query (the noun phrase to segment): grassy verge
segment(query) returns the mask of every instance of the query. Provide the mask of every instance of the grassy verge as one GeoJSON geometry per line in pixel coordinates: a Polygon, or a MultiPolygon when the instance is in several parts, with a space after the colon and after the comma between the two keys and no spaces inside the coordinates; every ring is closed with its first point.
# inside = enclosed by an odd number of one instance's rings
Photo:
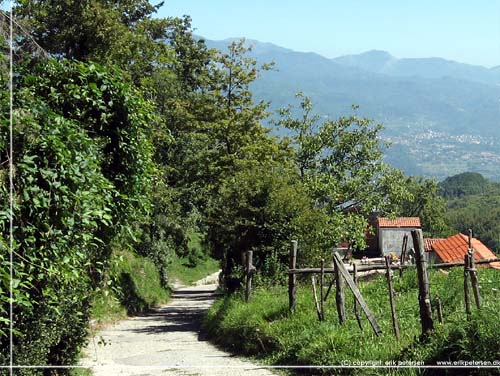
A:
{"type": "MultiPolygon", "coordinates": [[[[444,324],[435,323],[435,332],[430,341],[424,344],[419,341],[420,328],[416,274],[408,271],[401,278],[395,274],[396,306],[401,336],[400,342],[395,340],[392,331],[388,293],[384,276],[380,276],[369,282],[361,282],[361,290],[383,331],[382,337],[376,337],[363,316],[363,332],[358,326],[353,313],[353,299],[351,294],[346,294],[348,320],[343,326],[339,325],[335,307],[334,293],[326,301],[327,318],[325,322],[318,322],[314,306],[310,283],[306,283],[297,290],[297,309],[292,315],[288,311],[288,297],[286,287],[278,286],[254,291],[251,302],[245,305],[241,295],[226,296],[218,300],[206,315],[203,326],[210,336],[217,342],[230,350],[260,357],[268,364],[285,365],[339,365],[346,364],[357,365],[364,361],[373,361],[377,364],[410,360],[433,364],[440,360],[500,360],[500,323],[498,313],[500,309],[500,271],[491,269],[480,269],[479,274],[483,304],[481,311],[474,309],[472,321],[467,322],[463,305],[463,270],[456,268],[448,274],[435,271],[430,274],[432,300],[439,296],[443,303],[444,324]]],[[[388,369],[330,369],[317,370],[326,374],[388,374],[388,369]]],[[[472,372],[486,374],[498,374],[498,368],[472,372]]],[[[426,374],[443,374],[443,369],[427,369],[426,374]]],[[[405,374],[418,374],[414,368],[400,371],[405,374]]]]}
{"type": "Polygon", "coordinates": [[[93,301],[92,318],[97,321],[97,326],[119,320],[124,318],[129,314],[133,314],[145,311],[168,300],[170,292],[161,286],[159,273],[155,265],[148,259],[128,251],[115,251],[112,257],[112,267],[105,287],[96,294],[93,301]]]}

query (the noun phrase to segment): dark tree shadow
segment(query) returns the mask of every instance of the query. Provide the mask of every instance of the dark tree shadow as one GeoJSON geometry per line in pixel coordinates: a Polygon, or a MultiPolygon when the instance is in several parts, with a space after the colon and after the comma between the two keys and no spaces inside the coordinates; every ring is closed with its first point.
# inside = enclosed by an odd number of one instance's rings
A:
{"type": "Polygon", "coordinates": [[[208,303],[214,298],[215,290],[202,291],[192,290],[175,291],[172,295],[172,299],[179,301],[194,301],[200,304],[190,306],[186,305],[177,306],[173,305],[169,305],[162,307],[152,309],[136,316],[142,317],[144,319],[152,321],[152,324],[138,329],[132,329],[132,332],[146,334],[158,334],[168,332],[193,332],[198,333],[198,340],[204,341],[206,336],[200,333],[201,327],[201,321],[204,314],[208,307],[208,303]]]}
{"type": "Polygon", "coordinates": [[[136,287],[134,282],[132,278],[129,273],[121,273],[119,280],[120,286],[122,290],[122,297],[120,300],[121,304],[126,307],[128,315],[132,315],[148,311],[150,308],[148,303],[138,295],[136,287]]]}

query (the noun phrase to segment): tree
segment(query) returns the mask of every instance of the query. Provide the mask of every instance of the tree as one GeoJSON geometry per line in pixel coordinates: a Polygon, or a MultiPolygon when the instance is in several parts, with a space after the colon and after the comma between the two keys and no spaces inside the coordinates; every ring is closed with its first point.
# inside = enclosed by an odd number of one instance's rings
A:
{"type": "MultiPolygon", "coordinates": [[[[0,211],[0,246],[4,252],[9,235],[9,220],[13,218],[14,298],[14,364],[65,365],[75,362],[79,348],[85,340],[92,293],[99,283],[110,252],[110,241],[125,228],[130,227],[136,216],[144,216],[148,209],[148,183],[154,171],[150,135],[147,128],[154,118],[151,107],[136,90],[126,84],[118,73],[110,72],[95,64],[50,60],[45,62],[31,74],[18,78],[14,106],[13,148],[15,152],[14,191],[14,212],[10,212],[8,205],[8,122],[3,117],[0,144],[0,193],[2,200],[0,211]]],[[[4,350],[9,347],[9,338],[0,327],[0,347],[4,350]]],[[[1,282],[8,274],[8,263],[0,263],[1,282]]],[[[8,312],[8,302],[2,295],[0,313],[8,312]]],[[[1,351],[0,360],[5,364],[8,351],[1,351]]],[[[6,105],[5,96],[1,96],[2,106],[6,105]]],[[[21,374],[29,374],[31,370],[22,370],[21,374]]]]}
{"type": "Polygon", "coordinates": [[[482,242],[497,253],[500,251],[500,208],[500,184],[487,181],[489,189],[483,193],[474,194],[448,199],[446,211],[446,222],[454,231],[458,232],[467,233],[468,229],[472,229],[475,237],[479,238],[482,242]]]}
{"type": "Polygon", "coordinates": [[[397,183],[398,171],[391,169],[382,162],[382,146],[378,135],[383,126],[371,124],[371,120],[352,115],[348,117],[340,117],[337,121],[325,120],[320,116],[314,114],[311,100],[299,93],[301,116],[294,118],[292,105],[279,111],[280,117],[275,123],[292,131],[292,144],[295,148],[295,163],[303,183],[307,188],[317,207],[326,210],[330,217],[329,240],[330,247],[343,240],[354,241],[362,249],[364,245],[364,235],[367,227],[366,218],[375,211],[390,211],[390,203],[394,198],[406,194],[397,183]]]}
{"type": "Polygon", "coordinates": [[[324,249],[321,236],[328,221],[328,215],[323,211],[314,207],[306,189],[297,181],[295,172],[292,168],[277,164],[257,163],[252,166],[238,172],[222,186],[208,218],[209,227],[208,238],[213,245],[214,256],[222,260],[223,274],[228,278],[243,279],[243,268],[246,251],[253,251],[253,263],[257,268],[260,281],[270,283],[283,282],[287,275],[286,271],[289,255],[290,240],[299,238],[301,242],[301,251],[299,257],[299,265],[310,266],[326,255],[318,250],[324,249]]]}
{"type": "Polygon", "coordinates": [[[154,19],[150,17],[164,4],[152,5],[146,0],[132,0],[120,1],[98,0],[73,1],[69,0],[17,0],[13,12],[17,20],[22,23],[39,45],[54,56],[83,61],[94,61],[104,65],[115,65],[121,68],[134,82],[139,83],[142,78],[151,75],[156,69],[171,61],[167,46],[163,41],[167,35],[166,30],[168,23],[166,19],[154,19]]]}
{"type": "Polygon", "coordinates": [[[445,198],[463,197],[464,196],[486,193],[491,187],[491,183],[480,174],[471,172],[467,172],[452,176],[447,178],[439,184],[440,188],[440,194],[445,198]]]}
{"type": "Polygon", "coordinates": [[[416,217],[420,217],[424,234],[429,237],[443,237],[451,235],[451,230],[446,221],[446,205],[445,201],[439,194],[439,185],[435,180],[429,179],[425,179],[421,177],[408,177],[400,183],[404,185],[408,192],[405,199],[394,202],[397,207],[395,211],[397,215],[401,216],[416,217]]]}

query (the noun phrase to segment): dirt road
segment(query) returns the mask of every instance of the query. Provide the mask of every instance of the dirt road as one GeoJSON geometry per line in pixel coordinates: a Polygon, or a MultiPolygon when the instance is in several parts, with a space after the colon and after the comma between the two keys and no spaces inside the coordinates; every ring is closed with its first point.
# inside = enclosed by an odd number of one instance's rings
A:
{"type": "Polygon", "coordinates": [[[80,364],[91,368],[95,375],[200,375],[232,375],[266,376],[275,374],[270,371],[218,349],[200,336],[200,320],[204,312],[213,303],[216,284],[178,288],[175,292],[170,302],[150,313],[124,320],[111,327],[96,333],[95,344],[92,339],[84,352],[86,356],[80,364]],[[102,339],[105,343],[98,343],[102,339]]]}

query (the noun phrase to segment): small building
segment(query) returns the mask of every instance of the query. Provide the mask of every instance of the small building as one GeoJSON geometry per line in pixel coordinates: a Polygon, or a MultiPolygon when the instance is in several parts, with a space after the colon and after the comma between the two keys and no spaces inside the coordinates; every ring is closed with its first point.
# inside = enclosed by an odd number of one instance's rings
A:
{"type": "MultiPolygon", "coordinates": [[[[468,236],[460,233],[447,238],[435,241],[431,246],[433,257],[436,263],[448,263],[463,262],[466,253],[467,253],[469,246],[468,236]]],[[[472,238],[471,241],[472,248],[474,249],[474,260],[478,261],[479,260],[493,259],[498,257],[492,251],[476,238],[472,238]]],[[[488,265],[500,270],[500,262],[493,262],[488,265]]]]}
{"type": "Polygon", "coordinates": [[[404,234],[408,236],[408,241],[407,250],[409,251],[412,247],[412,240],[411,231],[414,230],[422,231],[419,217],[404,217],[392,219],[381,217],[376,218],[376,234],[378,242],[378,246],[379,254],[384,255],[382,256],[393,254],[399,257],[402,251],[404,234]]]}

